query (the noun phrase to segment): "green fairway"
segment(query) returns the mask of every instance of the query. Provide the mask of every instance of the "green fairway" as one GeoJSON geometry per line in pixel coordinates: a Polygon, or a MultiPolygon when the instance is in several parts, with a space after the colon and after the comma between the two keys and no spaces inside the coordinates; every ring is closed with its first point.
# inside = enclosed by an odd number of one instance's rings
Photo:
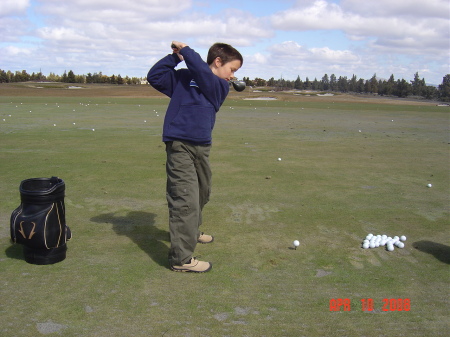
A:
{"type": "Polygon", "coordinates": [[[212,271],[204,274],[174,273],[168,269],[167,255],[169,246],[168,217],[165,195],[165,149],[161,139],[163,118],[169,100],[163,97],[45,96],[0,96],[0,271],[0,336],[166,336],[445,336],[449,330],[449,277],[450,251],[449,218],[449,108],[427,104],[334,98],[261,101],[243,100],[245,93],[229,98],[218,113],[211,155],[213,182],[211,201],[205,208],[202,231],[215,236],[214,244],[197,246],[197,254],[214,265],[212,271]],[[23,179],[53,176],[63,179],[66,185],[66,220],[73,233],[65,261],[52,265],[40,266],[25,263],[21,245],[11,245],[9,237],[10,214],[20,204],[19,185],[23,179]],[[405,248],[388,252],[385,248],[361,249],[361,241],[369,234],[406,235],[405,248]],[[330,312],[333,299],[350,301],[351,306],[330,312]],[[362,311],[362,300],[373,299],[374,311],[362,311]],[[297,238],[301,245],[294,251],[292,243],[297,238]]]}

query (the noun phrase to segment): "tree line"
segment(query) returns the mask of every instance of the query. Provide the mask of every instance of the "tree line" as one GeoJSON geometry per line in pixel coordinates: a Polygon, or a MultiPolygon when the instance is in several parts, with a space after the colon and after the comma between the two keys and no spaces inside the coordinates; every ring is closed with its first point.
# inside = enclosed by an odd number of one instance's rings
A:
{"type": "Polygon", "coordinates": [[[88,84],[95,83],[101,84],[134,85],[141,84],[141,79],[136,77],[127,77],[129,76],[122,77],[120,74],[116,76],[116,75],[109,76],[102,74],[102,72],[92,74],[91,72],[86,75],[76,75],[71,69],[69,72],[65,71],[62,76],[51,72],[48,76],[41,73],[43,72],[29,74],[26,70],[13,72],[0,69],[0,83],[25,82],[29,81],[48,82],[76,83],[83,84],[90,83],[88,84]]]}
{"type": "Polygon", "coordinates": [[[295,81],[286,80],[282,78],[275,81],[274,77],[267,81],[258,77],[253,80],[244,77],[243,79],[248,86],[257,86],[262,87],[266,86],[275,88],[275,90],[305,90],[349,93],[357,93],[376,94],[384,96],[395,96],[405,98],[409,96],[413,96],[426,99],[435,99],[447,102],[450,102],[450,74],[444,75],[442,83],[438,86],[427,85],[424,78],[420,78],[417,71],[414,75],[414,79],[408,82],[404,79],[395,79],[393,74],[388,80],[380,79],[374,74],[371,79],[366,80],[353,75],[350,79],[345,76],[341,76],[338,78],[333,74],[329,76],[325,74],[320,81],[316,78],[312,81],[307,77],[303,82],[299,75],[295,81]]]}
{"type": "MultiPolygon", "coordinates": [[[[312,82],[307,76],[303,82],[299,75],[295,81],[286,80],[282,78],[276,80],[273,78],[266,80],[260,78],[256,78],[252,80],[248,77],[243,78],[247,86],[270,87],[280,91],[285,90],[305,90],[350,93],[364,93],[376,94],[384,96],[395,96],[403,98],[410,96],[433,100],[432,99],[450,102],[450,74],[445,75],[441,84],[437,86],[426,85],[425,79],[420,77],[417,71],[414,75],[413,80],[407,81],[404,79],[395,79],[393,74],[388,80],[378,78],[375,73],[370,80],[359,78],[355,75],[350,78],[343,76],[330,75],[326,74],[319,81],[316,77],[312,82]]],[[[134,85],[141,84],[142,78],[115,75],[110,76],[102,74],[102,72],[84,75],[77,75],[71,70],[60,75],[53,73],[45,76],[42,72],[29,74],[26,70],[13,72],[0,69],[0,83],[21,82],[33,81],[73,83],[86,84],[96,83],[101,84],[134,85]]]]}

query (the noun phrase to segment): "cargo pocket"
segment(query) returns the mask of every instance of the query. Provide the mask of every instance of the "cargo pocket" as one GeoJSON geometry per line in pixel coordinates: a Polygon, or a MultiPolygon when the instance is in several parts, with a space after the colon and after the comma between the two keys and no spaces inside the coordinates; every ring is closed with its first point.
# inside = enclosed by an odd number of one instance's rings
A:
{"type": "Polygon", "coordinates": [[[174,211],[181,216],[186,216],[189,212],[189,194],[188,185],[176,185],[170,187],[167,197],[169,204],[169,208],[172,212],[174,211]]]}

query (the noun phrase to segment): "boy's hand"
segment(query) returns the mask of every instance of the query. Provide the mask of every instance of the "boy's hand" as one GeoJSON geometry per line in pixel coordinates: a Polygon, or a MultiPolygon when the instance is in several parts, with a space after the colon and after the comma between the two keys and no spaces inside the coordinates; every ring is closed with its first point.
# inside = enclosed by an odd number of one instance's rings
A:
{"type": "Polygon", "coordinates": [[[180,42],[176,41],[172,41],[171,47],[173,51],[173,53],[176,53],[182,62],[184,60],[183,56],[178,52],[183,48],[187,46],[187,44],[180,42]]]}

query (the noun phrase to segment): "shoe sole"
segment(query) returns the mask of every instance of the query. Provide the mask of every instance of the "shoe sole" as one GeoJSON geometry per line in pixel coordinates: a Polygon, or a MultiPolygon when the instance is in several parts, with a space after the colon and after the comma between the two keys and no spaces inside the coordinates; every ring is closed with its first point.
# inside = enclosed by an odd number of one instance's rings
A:
{"type": "Polygon", "coordinates": [[[198,273],[202,273],[210,271],[212,269],[212,265],[210,262],[210,265],[208,269],[202,271],[198,271],[190,269],[180,269],[174,268],[172,265],[171,269],[172,271],[179,272],[185,272],[198,273]]]}

